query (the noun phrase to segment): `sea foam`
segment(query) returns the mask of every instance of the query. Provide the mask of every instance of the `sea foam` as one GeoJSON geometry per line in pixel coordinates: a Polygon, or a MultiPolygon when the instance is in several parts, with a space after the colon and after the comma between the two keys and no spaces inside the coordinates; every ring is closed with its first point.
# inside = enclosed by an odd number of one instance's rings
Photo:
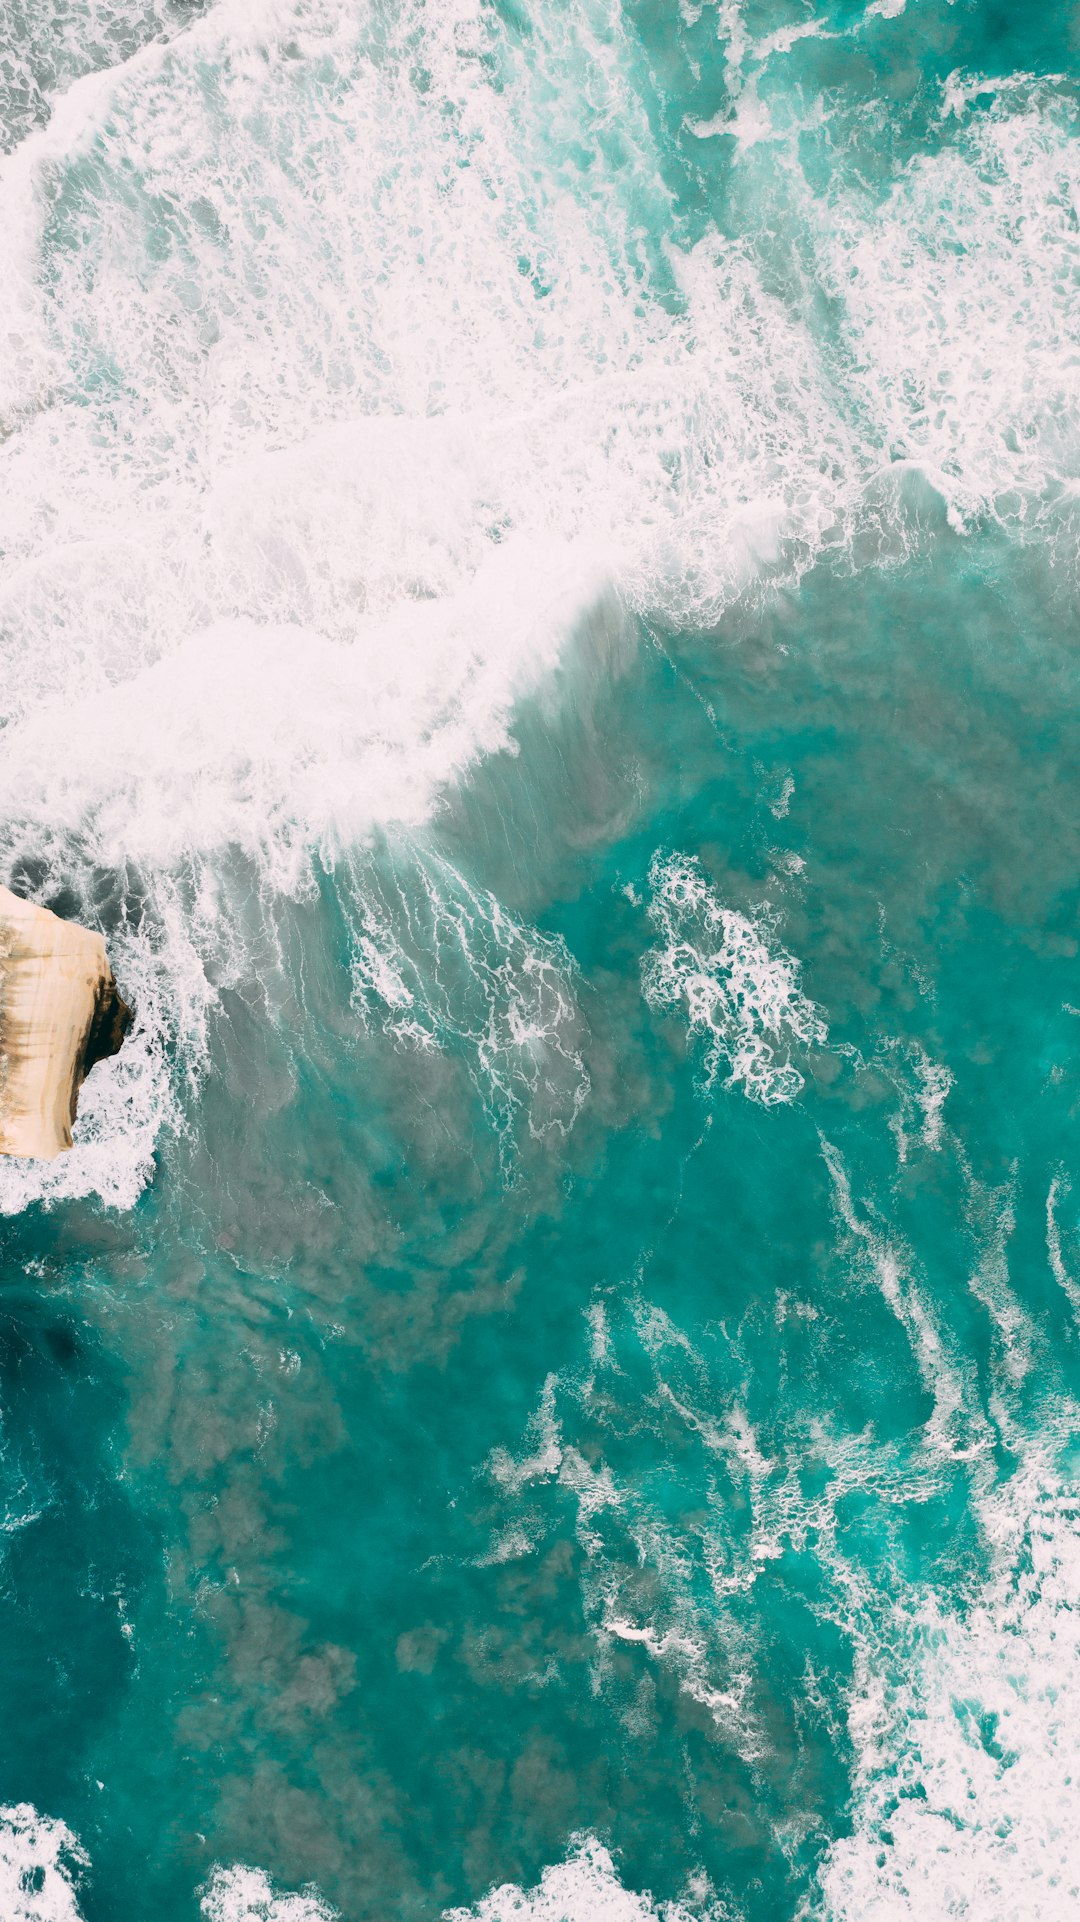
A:
{"type": "MultiPolygon", "coordinates": [[[[527,1891],[512,1883],[493,1888],[475,1907],[445,1910],[443,1922],[511,1922],[511,1918],[520,1918],[520,1922],[692,1922],[691,1912],[678,1901],[654,1903],[650,1894],[629,1890],[621,1879],[610,1851],[593,1834],[572,1837],[565,1861],[544,1868],[539,1883],[527,1891]]],[[[707,1888],[694,1894],[693,1922],[724,1922],[726,1912],[720,1903],[709,1901],[707,1888]]]]}
{"type": "Polygon", "coordinates": [[[206,1922],[335,1922],[339,1912],[325,1901],[313,1886],[298,1892],[276,1890],[270,1877],[259,1869],[237,1864],[230,1867],[216,1867],[202,1893],[201,1910],[206,1922]]]}
{"type": "Polygon", "coordinates": [[[463,1049],[472,1081],[501,1138],[504,1173],[515,1168],[517,1121],[523,1114],[533,1138],[569,1133],[589,1093],[590,1083],[582,1052],[585,1027],[578,996],[578,971],[564,942],[523,925],[487,890],[476,889],[450,864],[417,847],[400,849],[391,874],[351,866],[356,884],[343,892],[351,903],[353,1002],[366,1028],[387,1034],[399,1045],[422,1052],[434,1049],[463,1049]]]}
{"type": "Polygon", "coordinates": [[[29,1804],[24,1803],[0,1809],[0,1910],[6,1922],[81,1922],[76,1890],[79,1875],[87,1865],[86,1855],[69,1829],[62,1822],[42,1816],[29,1804]]]}
{"type": "MultiPolygon", "coordinates": [[[[195,893],[225,848],[245,848],[269,892],[303,888],[316,856],[334,858],[377,823],[421,827],[443,787],[508,738],[515,704],[572,642],[582,615],[611,584],[628,614],[705,628],[740,595],[794,580],[824,552],[851,553],[861,524],[903,519],[900,494],[881,495],[881,475],[917,463],[962,525],[983,509],[1060,532],[1071,440],[1061,383],[1073,334],[1072,124],[1053,87],[1002,90],[990,112],[959,82],[942,101],[941,153],[906,165],[885,198],[791,199],[839,312],[840,358],[747,240],[689,232],[664,176],[640,49],[620,10],[603,0],[542,14],[526,39],[474,0],[397,9],[224,1],[186,23],[152,8],[120,26],[104,4],[26,106],[35,127],[0,167],[3,562],[0,597],[5,762],[0,870],[83,898],[94,866],[130,878],[163,926],[162,893],[181,879],[195,893]],[[583,174],[577,144],[582,124],[598,130],[599,163],[583,174]],[[941,238],[942,197],[955,204],[964,247],[941,238]],[[938,370],[926,392],[912,376],[916,358],[938,370]],[[986,370],[1009,381],[1003,413],[986,370]]],[[[144,1130],[116,1075],[99,1085],[117,1124],[92,1123],[125,1168],[76,1182],[115,1203],[131,1198],[148,1166],[144,1130]]],[[[739,32],[730,50],[731,76],[791,49],[739,32]]],[[[786,1098],[793,1081],[774,1071],[742,1077],[759,1098],[786,1098]]],[[[227,889],[210,945],[228,939],[227,889]]],[[[160,1027],[146,1057],[176,1054],[160,1027]]],[[[757,137],[739,147],[747,170],[763,149],[757,137]]]]}
{"type": "Polygon", "coordinates": [[[872,1663],[851,1704],[850,1723],[857,1759],[854,1833],[834,1844],[821,1877],[828,1913],[837,1922],[942,1922],[955,1917],[1039,1917],[1041,1922],[1068,1922],[1080,1903],[1080,1853],[1074,1809],[1080,1744],[1072,1703],[1080,1674],[1080,1535],[1075,1494],[1048,1479],[1035,1489],[1025,1474],[1021,1499],[1009,1491],[995,1505],[1015,1512],[985,1518],[1004,1533],[997,1570],[973,1604],[961,1613],[931,1595],[908,1617],[895,1612],[880,1660],[872,1663]]]}
{"type": "Polygon", "coordinates": [[[766,1106],[789,1102],[799,1093],[804,1078],[792,1060],[792,1051],[823,1046],[828,1038],[823,1016],[801,991],[798,963],[772,939],[765,912],[755,919],[723,905],[696,858],[659,853],[651,863],[649,917],[663,944],[645,956],[642,979],[645,998],[653,1008],[685,1007],[689,1032],[705,1042],[704,1083],[711,1090],[723,1066],[729,1070],[724,1085],[742,1087],[749,1098],[766,1106]]]}

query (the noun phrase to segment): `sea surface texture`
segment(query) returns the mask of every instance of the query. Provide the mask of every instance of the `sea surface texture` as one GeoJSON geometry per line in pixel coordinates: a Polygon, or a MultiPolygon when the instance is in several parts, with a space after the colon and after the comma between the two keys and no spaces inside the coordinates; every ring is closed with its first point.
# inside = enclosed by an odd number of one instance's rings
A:
{"type": "Polygon", "coordinates": [[[13,1922],[1074,1922],[1080,1911],[1080,89],[1076,0],[7,0],[0,27],[0,881],[104,933],[134,1034],[86,1083],[74,1150],[52,1162],[0,1162],[0,1917],[13,1922]]]}

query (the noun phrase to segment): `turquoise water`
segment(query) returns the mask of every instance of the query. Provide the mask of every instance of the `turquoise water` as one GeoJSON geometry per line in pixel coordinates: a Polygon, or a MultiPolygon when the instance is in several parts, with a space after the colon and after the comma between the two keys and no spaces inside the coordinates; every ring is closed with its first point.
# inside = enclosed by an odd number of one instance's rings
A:
{"type": "Polygon", "coordinates": [[[24,4],[1,22],[2,878],[105,931],[136,1033],[88,1082],[72,1154],[0,1169],[0,1913],[6,1922],[506,1922],[876,1922],[1075,1917],[1080,1897],[1074,1801],[1080,1644],[1080,1189],[1077,1185],[1080,386],[1079,15],[970,0],[516,4],[24,4]]]}

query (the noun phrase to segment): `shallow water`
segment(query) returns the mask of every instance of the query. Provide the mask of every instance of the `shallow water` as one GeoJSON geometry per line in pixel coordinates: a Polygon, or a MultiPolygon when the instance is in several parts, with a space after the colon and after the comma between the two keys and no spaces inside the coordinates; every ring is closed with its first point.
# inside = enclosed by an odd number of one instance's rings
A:
{"type": "Polygon", "coordinates": [[[137,1032],[89,1081],[71,1155],[1,1167],[0,1913],[22,1922],[378,1922],[530,1916],[537,1922],[842,1922],[1074,1916],[1080,1362],[1077,891],[1080,169],[1075,9],[932,0],[823,5],[297,4],[47,8],[34,0],[2,21],[0,827],[3,879],[104,929],[137,1032]]]}

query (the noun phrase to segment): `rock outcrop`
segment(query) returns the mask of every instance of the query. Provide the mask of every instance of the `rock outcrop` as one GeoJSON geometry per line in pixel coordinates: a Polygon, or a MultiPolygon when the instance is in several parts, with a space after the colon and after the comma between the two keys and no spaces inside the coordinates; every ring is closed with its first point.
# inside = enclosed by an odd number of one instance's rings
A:
{"type": "Polygon", "coordinates": [[[71,1147],[80,1086],[96,1062],[120,1051],[133,1015],[119,995],[101,937],[0,887],[0,1154],[50,1158],[71,1147]]]}

